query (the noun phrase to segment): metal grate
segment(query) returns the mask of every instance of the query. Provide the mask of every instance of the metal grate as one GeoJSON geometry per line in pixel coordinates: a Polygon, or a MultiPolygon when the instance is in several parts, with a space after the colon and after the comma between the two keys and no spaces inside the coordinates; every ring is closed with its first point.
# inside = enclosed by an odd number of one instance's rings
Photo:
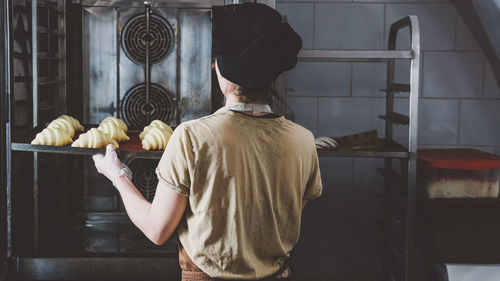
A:
{"type": "Polygon", "coordinates": [[[158,165],[158,160],[141,159],[137,158],[132,158],[127,162],[127,166],[132,170],[133,176],[132,180],[134,184],[144,197],[150,202],[153,200],[158,182],[157,176],[155,170],[158,165]]]}
{"type": "Polygon", "coordinates": [[[127,124],[138,127],[143,127],[148,125],[153,120],[160,120],[168,124],[174,116],[175,108],[175,98],[165,89],[161,85],[153,83],[150,84],[149,100],[149,105],[146,103],[145,84],[143,83],[135,86],[127,92],[121,102],[121,115],[127,124]]]}
{"type": "MultiPolygon", "coordinates": [[[[127,57],[137,64],[145,64],[146,54],[146,19],[144,14],[139,14],[128,20],[123,29],[121,37],[121,45],[127,57]]],[[[174,36],[173,29],[167,20],[153,13],[150,18],[150,63],[153,64],[161,61],[167,57],[173,48],[174,36]]]]}

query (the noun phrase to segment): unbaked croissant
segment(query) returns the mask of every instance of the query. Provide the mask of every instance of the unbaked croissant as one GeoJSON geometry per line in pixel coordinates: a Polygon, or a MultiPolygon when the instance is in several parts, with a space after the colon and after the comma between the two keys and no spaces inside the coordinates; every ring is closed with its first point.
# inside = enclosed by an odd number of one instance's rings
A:
{"type": "Polygon", "coordinates": [[[73,138],[75,134],[75,130],[69,121],[68,121],[64,119],[55,119],[46,127],[49,128],[60,128],[64,130],[68,133],[71,138],[73,138]]]}
{"type": "Polygon", "coordinates": [[[107,134],[95,128],[93,128],[85,133],[81,134],[77,140],[73,142],[72,147],[76,147],[97,148],[103,148],[109,144],[113,144],[117,148],[119,147],[118,143],[107,134]]]}
{"type": "Polygon", "coordinates": [[[31,143],[32,144],[43,145],[50,145],[61,146],[69,144],[73,142],[71,138],[67,132],[63,129],[58,127],[57,128],[53,127],[49,128],[46,128],[41,132],[37,134],[35,138],[31,143]]]}
{"type": "Polygon", "coordinates": [[[101,123],[101,124],[97,129],[102,131],[110,136],[116,141],[118,142],[127,141],[130,139],[123,130],[111,122],[103,122],[105,123],[101,123]]]}
{"type": "Polygon", "coordinates": [[[143,131],[140,133],[139,137],[141,140],[144,139],[145,135],[153,128],[158,128],[169,131],[171,133],[173,133],[173,131],[171,127],[165,123],[160,120],[153,120],[148,126],[144,127],[143,131]]]}
{"type": "Polygon", "coordinates": [[[84,128],[79,121],[71,116],[66,115],[62,115],[57,118],[59,119],[63,119],[67,121],[72,125],[76,132],[77,131],[84,131],[84,128]]]}
{"type": "Polygon", "coordinates": [[[146,135],[142,141],[142,143],[143,149],[148,150],[164,150],[166,147],[168,142],[171,135],[172,134],[168,131],[157,128],[152,128],[146,135]]]}
{"type": "Polygon", "coordinates": [[[106,122],[111,122],[120,128],[125,132],[129,131],[127,126],[121,119],[114,117],[111,116],[106,118],[102,121],[101,121],[100,125],[106,122]]]}

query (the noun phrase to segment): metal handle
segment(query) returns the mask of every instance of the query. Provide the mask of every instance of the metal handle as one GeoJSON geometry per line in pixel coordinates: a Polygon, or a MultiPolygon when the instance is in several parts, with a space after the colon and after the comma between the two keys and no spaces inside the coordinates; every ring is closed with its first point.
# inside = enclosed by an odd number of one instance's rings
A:
{"type": "Polygon", "coordinates": [[[393,23],[390,28],[389,35],[389,41],[388,50],[395,50],[396,44],[397,32],[401,29],[408,27],[410,28],[410,32],[411,48],[413,50],[420,45],[420,37],[418,20],[416,16],[412,15],[413,16],[408,16],[401,19],[393,23]]]}

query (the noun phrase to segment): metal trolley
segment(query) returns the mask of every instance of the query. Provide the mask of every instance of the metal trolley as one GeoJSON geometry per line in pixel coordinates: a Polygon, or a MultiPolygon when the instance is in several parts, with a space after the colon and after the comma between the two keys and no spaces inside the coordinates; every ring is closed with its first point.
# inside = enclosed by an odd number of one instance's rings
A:
{"type": "Polygon", "coordinates": [[[403,280],[412,281],[418,280],[416,244],[416,167],[418,106],[420,71],[420,34],[417,16],[408,16],[397,21],[391,25],[389,35],[388,50],[302,50],[299,55],[300,61],[360,62],[387,63],[387,76],[386,89],[382,89],[386,94],[386,108],[385,115],[379,117],[385,120],[385,136],[383,145],[374,150],[318,151],[319,157],[351,157],[384,158],[384,167],[377,169],[384,178],[384,192],[381,197],[384,205],[384,217],[381,224],[384,239],[381,254],[384,267],[382,279],[397,281],[403,280]],[[395,83],[395,60],[410,60],[410,84],[395,83]],[[394,95],[409,93],[409,117],[394,111],[394,95]],[[410,50],[396,50],[396,44],[398,32],[408,26],[411,40],[410,50]],[[406,147],[394,141],[393,130],[395,125],[408,126],[408,142],[406,147]],[[401,173],[393,167],[393,160],[401,160],[401,173]]]}

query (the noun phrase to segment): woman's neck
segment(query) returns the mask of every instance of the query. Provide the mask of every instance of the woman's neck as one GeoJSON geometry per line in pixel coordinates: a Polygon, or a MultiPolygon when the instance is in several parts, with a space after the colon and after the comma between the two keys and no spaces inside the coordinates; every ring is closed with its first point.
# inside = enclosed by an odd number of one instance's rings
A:
{"type": "Polygon", "coordinates": [[[267,102],[263,101],[256,100],[251,102],[244,102],[239,96],[230,93],[230,94],[225,95],[226,100],[225,105],[225,106],[229,106],[238,103],[244,103],[261,104],[268,104],[267,102]]]}

